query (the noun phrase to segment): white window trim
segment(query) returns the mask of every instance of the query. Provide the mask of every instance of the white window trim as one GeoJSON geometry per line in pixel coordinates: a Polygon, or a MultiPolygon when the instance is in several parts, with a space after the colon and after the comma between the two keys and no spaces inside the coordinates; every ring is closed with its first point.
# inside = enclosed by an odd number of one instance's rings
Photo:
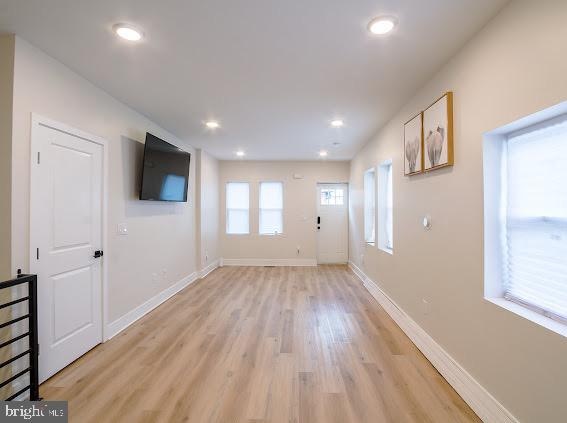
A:
{"type": "Polygon", "coordinates": [[[285,182],[281,180],[263,180],[258,182],[258,232],[257,234],[262,237],[264,236],[271,237],[276,237],[285,236],[285,188],[285,182]],[[261,183],[282,183],[282,209],[261,209],[261,183]],[[274,233],[261,233],[260,230],[261,224],[260,226],[261,210],[281,210],[282,214],[282,232],[274,233]]]}
{"type": "Polygon", "coordinates": [[[531,307],[504,297],[504,282],[502,272],[503,264],[502,232],[501,228],[506,216],[506,211],[502,202],[502,195],[506,188],[506,152],[507,140],[510,134],[517,133],[563,115],[567,114],[567,101],[533,114],[497,129],[484,134],[483,148],[484,224],[484,299],[489,302],[567,338],[567,324],[536,311],[531,307]]]}
{"type": "Polygon", "coordinates": [[[250,236],[251,232],[250,228],[251,226],[251,215],[250,211],[251,193],[251,184],[249,181],[237,180],[230,180],[225,182],[224,198],[225,214],[225,225],[224,236],[239,236],[237,237],[245,236],[250,236]],[[229,209],[227,199],[227,186],[232,183],[243,183],[248,184],[248,201],[249,205],[248,209],[229,209]],[[244,233],[228,233],[228,214],[229,210],[248,210],[248,232],[244,233]]]}
{"type": "Polygon", "coordinates": [[[364,171],[363,178],[363,233],[364,241],[366,245],[375,246],[377,237],[377,213],[376,209],[377,197],[377,172],[376,167],[370,167],[364,171]],[[374,172],[374,185],[373,189],[374,193],[374,241],[367,240],[366,235],[366,201],[365,184],[366,174],[371,171],[374,172]]]}
{"type": "MultiPolygon", "coordinates": [[[[392,167],[392,173],[393,169],[392,159],[387,159],[380,163],[378,167],[377,184],[378,191],[376,208],[377,210],[377,243],[378,249],[387,253],[393,256],[393,239],[391,245],[388,245],[387,238],[387,230],[385,221],[387,212],[387,192],[385,188],[387,183],[387,179],[388,167],[392,167]]],[[[392,211],[392,222],[393,220],[393,209],[392,211]]],[[[393,236],[393,227],[392,229],[392,238],[393,236]]]]}

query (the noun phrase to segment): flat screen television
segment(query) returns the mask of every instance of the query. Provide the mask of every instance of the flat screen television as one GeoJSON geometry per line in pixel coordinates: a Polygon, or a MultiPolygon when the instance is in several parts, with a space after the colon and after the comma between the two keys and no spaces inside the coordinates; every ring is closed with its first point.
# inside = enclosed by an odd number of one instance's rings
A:
{"type": "Polygon", "coordinates": [[[140,200],[164,201],[177,202],[187,202],[188,185],[190,162],[191,154],[149,133],[147,133],[145,143],[140,196],[140,200]]]}

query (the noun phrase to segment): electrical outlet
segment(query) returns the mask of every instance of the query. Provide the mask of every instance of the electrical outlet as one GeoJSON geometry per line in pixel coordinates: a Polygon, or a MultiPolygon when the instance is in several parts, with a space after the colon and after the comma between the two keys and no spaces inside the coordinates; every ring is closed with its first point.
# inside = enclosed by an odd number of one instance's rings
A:
{"type": "Polygon", "coordinates": [[[128,235],[128,229],[126,224],[124,223],[122,223],[117,225],[117,234],[120,235],[128,235]]]}
{"type": "Polygon", "coordinates": [[[422,301],[422,313],[425,315],[429,315],[429,314],[431,310],[429,301],[427,299],[423,298],[422,301]]]}
{"type": "Polygon", "coordinates": [[[155,283],[159,282],[158,281],[158,274],[154,272],[153,274],[152,272],[152,281],[155,283]]]}
{"type": "Polygon", "coordinates": [[[162,275],[162,279],[165,280],[167,279],[167,269],[163,268],[165,269],[162,269],[161,273],[162,275]]]}

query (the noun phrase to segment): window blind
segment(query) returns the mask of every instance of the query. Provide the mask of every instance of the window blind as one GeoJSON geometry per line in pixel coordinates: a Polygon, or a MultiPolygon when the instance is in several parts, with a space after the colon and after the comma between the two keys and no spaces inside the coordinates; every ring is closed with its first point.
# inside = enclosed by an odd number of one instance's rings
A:
{"type": "Polygon", "coordinates": [[[242,182],[230,182],[226,184],[226,234],[249,234],[249,184],[242,182]]]}
{"type": "Polygon", "coordinates": [[[260,204],[259,227],[259,234],[279,234],[283,233],[283,182],[260,182],[260,204]]]}
{"type": "Polygon", "coordinates": [[[503,192],[503,202],[506,222],[503,240],[504,255],[503,265],[505,298],[525,305],[547,316],[567,323],[567,116],[533,127],[529,130],[509,136],[506,145],[506,186],[503,192]]]}

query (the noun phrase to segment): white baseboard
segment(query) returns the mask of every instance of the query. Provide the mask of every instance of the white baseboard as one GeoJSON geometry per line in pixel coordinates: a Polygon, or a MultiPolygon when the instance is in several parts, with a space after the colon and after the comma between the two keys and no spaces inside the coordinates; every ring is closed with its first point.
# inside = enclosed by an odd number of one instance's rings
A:
{"type": "Polygon", "coordinates": [[[129,312],[107,325],[104,335],[104,341],[109,340],[154,309],[163,303],[199,278],[199,272],[194,272],[158,294],[129,312]]]}
{"type": "Polygon", "coordinates": [[[201,279],[205,277],[214,270],[220,266],[221,266],[221,259],[217,259],[212,262],[207,266],[206,267],[199,271],[199,278],[201,278],[201,279]]]}
{"type": "Polygon", "coordinates": [[[230,259],[222,258],[222,266],[317,266],[317,259],[230,259]]]}
{"type": "Polygon", "coordinates": [[[397,324],[454,389],[482,420],[487,423],[518,423],[518,420],[477,381],[407,314],[373,281],[359,268],[353,263],[349,261],[349,266],[361,280],[366,288],[397,324]]]}

